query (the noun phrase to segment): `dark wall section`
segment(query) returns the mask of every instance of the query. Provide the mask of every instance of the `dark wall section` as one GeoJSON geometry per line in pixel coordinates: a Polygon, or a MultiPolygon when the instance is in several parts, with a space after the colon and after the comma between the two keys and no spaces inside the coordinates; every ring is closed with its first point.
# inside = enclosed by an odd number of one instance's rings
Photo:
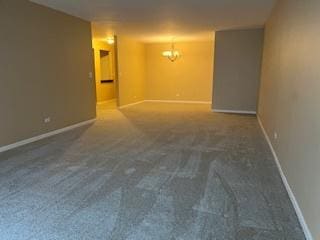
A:
{"type": "Polygon", "coordinates": [[[262,55],[264,30],[262,29],[250,29],[248,30],[238,30],[220,31],[216,32],[215,53],[214,87],[213,104],[215,110],[232,111],[241,111],[256,112],[259,86],[262,55]]]}
{"type": "Polygon", "coordinates": [[[91,26],[89,22],[38,5],[25,0],[1,0],[0,5],[0,87],[0,147],[6,145],[90,119],[95,118],[95,97],[94,82],[89,76],[89,72],[93,72],[92,65],[91,26]],[[50,118],[50,123],[45,123],[45,118],[50,118]]]}

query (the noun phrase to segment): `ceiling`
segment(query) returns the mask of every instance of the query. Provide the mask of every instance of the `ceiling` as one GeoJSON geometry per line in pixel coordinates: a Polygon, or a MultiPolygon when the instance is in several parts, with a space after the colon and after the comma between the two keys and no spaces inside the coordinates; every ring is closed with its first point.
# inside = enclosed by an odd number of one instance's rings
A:
{"type": "Polygon", "coordinates": [[[263,26],[269,15],[276,0],[30,0],[32,1],[64,12],[92,22],[94,38],[103,39],[109,35],[118,34],[131,35],[142,41],[149,42],[156,42],[167,41],[174,37],[178,41],[192,40],[208,38],[212,37],[212,32],[218,30],[263,26]]]}

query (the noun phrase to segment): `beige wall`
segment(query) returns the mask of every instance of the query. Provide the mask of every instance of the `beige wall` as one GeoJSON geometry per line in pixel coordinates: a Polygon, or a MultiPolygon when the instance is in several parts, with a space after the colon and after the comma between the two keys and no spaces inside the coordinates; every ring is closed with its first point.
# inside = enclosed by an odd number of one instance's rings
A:
{"type": "Polygon", "coordinates": [[[203,42],[175,43],[176,50],[179,50],[182,55],[177,61],[173,62],[162,56],[162,51],[171,49],[171,44],[169,43],[146,44],[147,73],[146,88],[146,99],[151,100],[176,100],[199,101],[211,101],[212,97],[213,67],[213,41],[207,41],[203,42]]]}
{"type": "Polygon", "coordinates": [[[238,30],[222,31],[216,32],[215,50],[214,97],[213,103],[216,110],[244,111],[255,112],[257,108],[258,92],[260,80],[261,64],[263,44],[263,29],[251,29],[247,30],[238,30]]]}
{"type": "Polygon", "coordinates": [[[118,81],[119,93],[119,106],[125,105],[144,100],[145,98],[145,77],[146,67],[145,48],[144,44],[139,42],[132,38],[125,36],[118,36],[117,41],[117,49],[118,75],[119,83],[118,81]]]}
{"type": "Polygon", "coordinates": [[[176,43],[177,49],[181,52],[182,57],[173,63],[161,55],[163,50],[170,49],[171,43],[163,43],[145,44],[137,41],[127,36],[118,36],[117,44],[118,60],[119,96],[120,106],[144,100],[174,100],[197,101],[211,101],[212,97],[213,61],[213,41],[182,43],[176,43]]]}
{"type": "Polygon", "coordinates": [[[113,78],[111,71],[112,71],[111,68],[110,54],[109,53],[106,55],[102,54],[102,56],[100,53],[100,59],[101,75],[101,79],[106,80],[114,79],[113,78]]]}
{"type": "Polygon", "coordinates": [[[320,240],[320,113],[319,109],[320,97],[320,32],[319,28],[320,16],[320,0],[314,0],[301,1],[297,0],[280,0],[266,26],[266,31],[259,108],[259,115],[275,149],[285,174],[311,231],[315,240],[320,240]],[[276,131],[278,138],[273,138],[276,131]]]}
{"type": "Polygon", "coordinates": [[[0,147],[9,144],[89,119],[95,118],[95,100],[94,81],[89,78],[89,72],[93,72],[93,61],[91,43],[91,30],[90,23],[29,2],[25,0],[1,0],[0,5],[0,70],[1,74],[0,81],[0,147]],[[51,122],[47,124],[43,123],[45,117],[51,117],[51,122]]]}
{"type": "MultiPolygon", "coordinates": [[[[105,42],[96,40],[93,40],[92,43],[94,50],[94,58],[95,72],[96,90],[97,98],[97,102],[102,102],[116,98],[115,86],[115,82],[113,83],[101,84],[101,80],[106,76],[103,76],[103,71],[101,71],[101,67],[103,63],[100,58],[100,50],[110,51],[109,52],[110,56],[108,57],[109,61],[108,66],[104,66],[110,70],[108,70],[110,74],[109,78],[114,80],[115,81],[116,81],[115,76],[115,58],[114,60],[115,54],[114,45],[110,45],[105,42]]],[[[107,80],[109,79],[105,79],[103,80],[107,80]]]]}

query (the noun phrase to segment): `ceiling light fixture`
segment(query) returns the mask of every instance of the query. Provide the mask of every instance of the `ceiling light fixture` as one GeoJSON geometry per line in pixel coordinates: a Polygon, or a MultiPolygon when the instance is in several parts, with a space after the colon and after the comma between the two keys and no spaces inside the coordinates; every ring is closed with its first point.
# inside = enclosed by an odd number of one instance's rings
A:
{"type": "Polygon", "coordinates": [[[108,37],[107,40],[106,40],[109,45],[113,45],[115,42],[114,38],[112,37],[108,37]]]}
{"type": "Polygon", "coordinates": [[[168,58],[171,62],[175,62],[181,55],[180,55],[179,51],[175,50],[175,46],[173,40],[172,41],[171,46],[171,50],[167,50],[162,52],[162,54],[163,56],[168,58]]]}

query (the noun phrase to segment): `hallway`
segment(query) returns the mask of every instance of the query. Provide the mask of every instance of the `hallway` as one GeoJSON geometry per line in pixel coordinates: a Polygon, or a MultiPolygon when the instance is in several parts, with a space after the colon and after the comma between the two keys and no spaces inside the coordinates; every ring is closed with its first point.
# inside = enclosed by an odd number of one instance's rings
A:
{"type": "Polygon", "coordinates": [[[141,240],[147,239],[190,240],[204,239],[231,240],[301,240],[305,239],[269,149],[255,117],[246,115],[232,115],[212,113],[208,104],[183,104],[143,103],[122,110],[98,108],[98,119],[93,125],[87,126],[9,151],[0,154],[0,235],[2,240],[49,239],[80,239],[141,240]]]}

